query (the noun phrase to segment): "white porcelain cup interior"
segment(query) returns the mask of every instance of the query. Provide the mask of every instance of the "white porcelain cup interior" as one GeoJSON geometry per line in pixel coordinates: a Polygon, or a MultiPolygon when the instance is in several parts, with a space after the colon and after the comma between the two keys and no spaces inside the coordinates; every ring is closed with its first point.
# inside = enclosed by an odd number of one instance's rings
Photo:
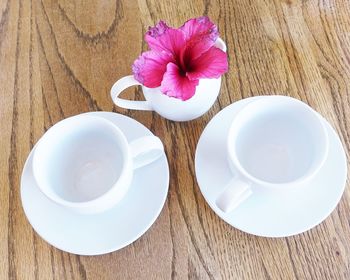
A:
{"type": "Polygon", "coordinates": [[[217,206],[225,212],[230,212],[253,193],[252,185],[268,188],[276,191],[297,186],[309,179],[320,169],[326,159],[328,152],[328,136],[324,123],[320,117],[311,107],[296,99],[284,96],[268,96],[250,103],[240,111],[233,121],[230,128],[227,141],[228,162],[236,175],[229,183],[227,187],[217,200],[217,206]]]}
{"type": "Polygon", "coordinates": [[[133,170],[157,159],[162,153],[163,147],[158,137],[153,136],[143,139],[137,139],[135,143],[129,144],[121,130],[111,122],[100,117],[81,115],[68,118],[56,124],[45,133],[36,146],[33,159],[33,173],[39,187],[44,194],[57,203],[71,208],[83,213],[90,213],[103,211],[118,202],[126,192],[130,184],[133,170]]]}

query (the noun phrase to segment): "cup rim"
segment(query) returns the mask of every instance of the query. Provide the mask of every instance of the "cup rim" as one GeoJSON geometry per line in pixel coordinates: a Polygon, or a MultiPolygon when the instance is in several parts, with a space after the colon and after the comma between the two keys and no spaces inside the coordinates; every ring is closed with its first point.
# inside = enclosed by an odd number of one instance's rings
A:
{"type": "Polygon", "coordinates": [[[131,167],[130,151],[128,143],[126,138],[121,130],[115,125],[110,121],[98,116],[92,116],[81,114],[66,118],[58,122],[49,128],[39,140],[36,144],[33,150],[32,169],[34,179],[40,191],[51,200],[56,203],[66,207],[78,209],[84,209],[96,206],[109,197],[111,193],[119,189],[122,191],[122,188],[119,188],[119,184],[127,174],[127,172],[131,167]],[[122,144],[121,150],[123,154],[123,162],[121,171],[119,176],[114,183],[106,192],[95,198],[87,201],[76,202],[63,199],[59,195],[52,191],[52,193],[47,191],[47,188],[43,187],[43,182],[40,183],[39,170],[34,166],[38,167],[39,155],[37,150],[43,143],[46,139],[50,133],[62,126],[66,126],[73,121],[77,120],[82,121],[87,121],[93,119],[96,121],[103,123],[108,126],[119,139],[122,144]]]}
{"type": "MultiPolygon", "coordinates": [[[[228,153],[228,160],[229,160],[231,169],[232,169],[231,165],[233,165],[236,170],[238,170],[239,174],[247,179],[247,180],[260,186],[264,186],[270,188],[274,188],[289,187],[297,185],[307,181],[311,179],[320,169],[323,165],[327,158],[329,149],[329,139],[327,129],[321,115],[320,115],[312,108],[307,104],[297,99],[288,96],[280,95],[267,95],[269,96],[264,96],[260,99],[251,102],[244,106],[238,113],[232,121],[230,125],[226,144],[228,153]],[[294,180],[280,183],[276,183],[263,180],[256,177],[251,174],[243,167],[240,161],[236,152],[235,145],[231,143],[236,141],[236,139],[233,140],[235,131],[235,128],[237,124],[243,116],[241,113],[247,112],[252,106],[256,106],[257,102],[266,102],[266,98],[270,99],[275,99],[280,100],[286,102],[293,102],[302,106],[306,109],[317,118],[324,137],[324,141],[323,154],[317,165],[298,178],[294,180]]],[[[237,138],[237,135],[234,137],[237,138]]]]}

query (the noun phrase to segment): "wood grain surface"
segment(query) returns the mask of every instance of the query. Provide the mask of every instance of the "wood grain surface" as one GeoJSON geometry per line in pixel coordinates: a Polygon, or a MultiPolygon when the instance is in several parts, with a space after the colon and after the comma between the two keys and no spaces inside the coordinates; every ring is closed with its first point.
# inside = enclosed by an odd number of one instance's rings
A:
{"type": "MultiPolygon", "coordinates": [[[[348,0],[295,1],[291,0],[202,0],[158,1],[154,0],[124,1],[96,0],[50,0],[0,0],[0,213],[0,279],[350,279],[350,190],[347,188],[338,207],[322,224],[307,232],[293,237],[274,239],[261,238],[246,234],[231,227],[216,216],[206,203],[199,190],[194,173],[194,153],[199,136],[210,119],[224,107],[240,99],[257,95],[280,94],[292,96],[305,101],[326,117],[339,133],[348,157],[350,149],[350,4],[348,0]],[[32,147],[46,130],[61,119],[84,112],[97,110],[118,112],[136,119],[148,127],[164,141],[170,166],[171,177],[169,195],[159,218],[146,234],[129,246],[117,252],[95,257],[83,257],[63,252],[49,245],[34,232],[25,217],[20,200],[20,176],[25,161],[32,147]],[[221,36],[227,42],[230,72],[224,76],[219,99],[206,115],[192,122],[178,123],[165,120],[155,113],[126,110],[113,107],[109,94],[110,87],[120,77],[130,74],[132,62],[146,47],[142,37],[148,27],[163,19],[173,26],[180,26],[187,18],[207,15],[218,24],[221,36]]],[[[142,93],[134,87],[122,96],[134,99],[142,99],[142,93]]]]}

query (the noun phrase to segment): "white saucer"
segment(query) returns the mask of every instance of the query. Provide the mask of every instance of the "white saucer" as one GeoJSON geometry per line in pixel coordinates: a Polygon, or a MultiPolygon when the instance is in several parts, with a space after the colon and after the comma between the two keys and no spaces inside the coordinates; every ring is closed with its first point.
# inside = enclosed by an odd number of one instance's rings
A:
{"type": "MultiPolygon", "coordinates": [[[[21,179],[21,196],[23,208],[30,223],[36,232],[45,240],[52,245],[64,251],[81,255],[97,255],[111,252],[125,247],[143,235],[151,226],[159,215],[167,197],[169,182],[169,170],[166,155],[149,165],[135,171],[131,187],[123,200],[113,208],[103,213],[91,215],[82,215],[73,213],[49,200],[37,187],[32,174],[32,151],[25,164],[21,179]]],[[[139,137],[152,134],[145,126],[130,118],[119,114],[107,112],[93,112],[88,114],[104,117],[117,125],[125,134],[129,142],[139,137]]]]}
{"type": "Polygon", "coordinates": [[[234,175],[230,170],[226,157],[226,138],[230,123],[240,109],[246,104],[257,98],[265,97],[252,97],[234,103],[225,108],[211,120],[203,132],[198,143],[196,152],[195,165],[197,180],[201,191],[207,202],[216,214],[230,225],[247,233],[267,237],[285,237],[301,233],[319,224],[332,212],[338,203],[344,190],[347,176],[347,168],[345,152],[337,134],[329,123],[325,120],[330,139],[330,148],[328,158],[319,173],[305,187],[292,190],[274,193],[267,191],[254,191],[250,197],[231,213],[224,213],[216,206],[215,201],[219,194],[224,190],[225,186],[234,175]]]}

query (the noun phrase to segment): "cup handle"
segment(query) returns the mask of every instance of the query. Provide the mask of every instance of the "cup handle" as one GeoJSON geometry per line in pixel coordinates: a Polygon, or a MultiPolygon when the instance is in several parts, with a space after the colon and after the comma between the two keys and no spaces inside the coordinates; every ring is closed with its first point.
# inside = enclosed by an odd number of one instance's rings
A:
{"type": "Polygon", "coordinates": [[[136,169],[142,167],[151,163],[161,157],[164,151],[163,145],[161,141],[158,137],[154,136],[144,136],[133,141],[128,145],[130,146],[133,160],[133,168],[136,169]]]}
{"type": "Polygon", "coordinates": [[[244,181],[237,177],[232,179],[231,180],[227,185],[225,189],[219,196],[216,201],[216,205],[220,208],[219,209],[226,213],[230,212],[236,208],[252,194],[251,186],[250,183],[244,181]]]}
{"type": "Polygon", "coordinates": [[[123,99],[118,97],[122,91],[129,87],[137,85],[143,85],[137,81],[133,76],[134,75],[130,75],[124,77],[120,79],[112,86],[111,91],[111,96],[114,103],[121,108],[139,110],[144,110],[151,111],[153,110],[151,104],[147,101],[139,101],[129,100],[123,99]]]}

